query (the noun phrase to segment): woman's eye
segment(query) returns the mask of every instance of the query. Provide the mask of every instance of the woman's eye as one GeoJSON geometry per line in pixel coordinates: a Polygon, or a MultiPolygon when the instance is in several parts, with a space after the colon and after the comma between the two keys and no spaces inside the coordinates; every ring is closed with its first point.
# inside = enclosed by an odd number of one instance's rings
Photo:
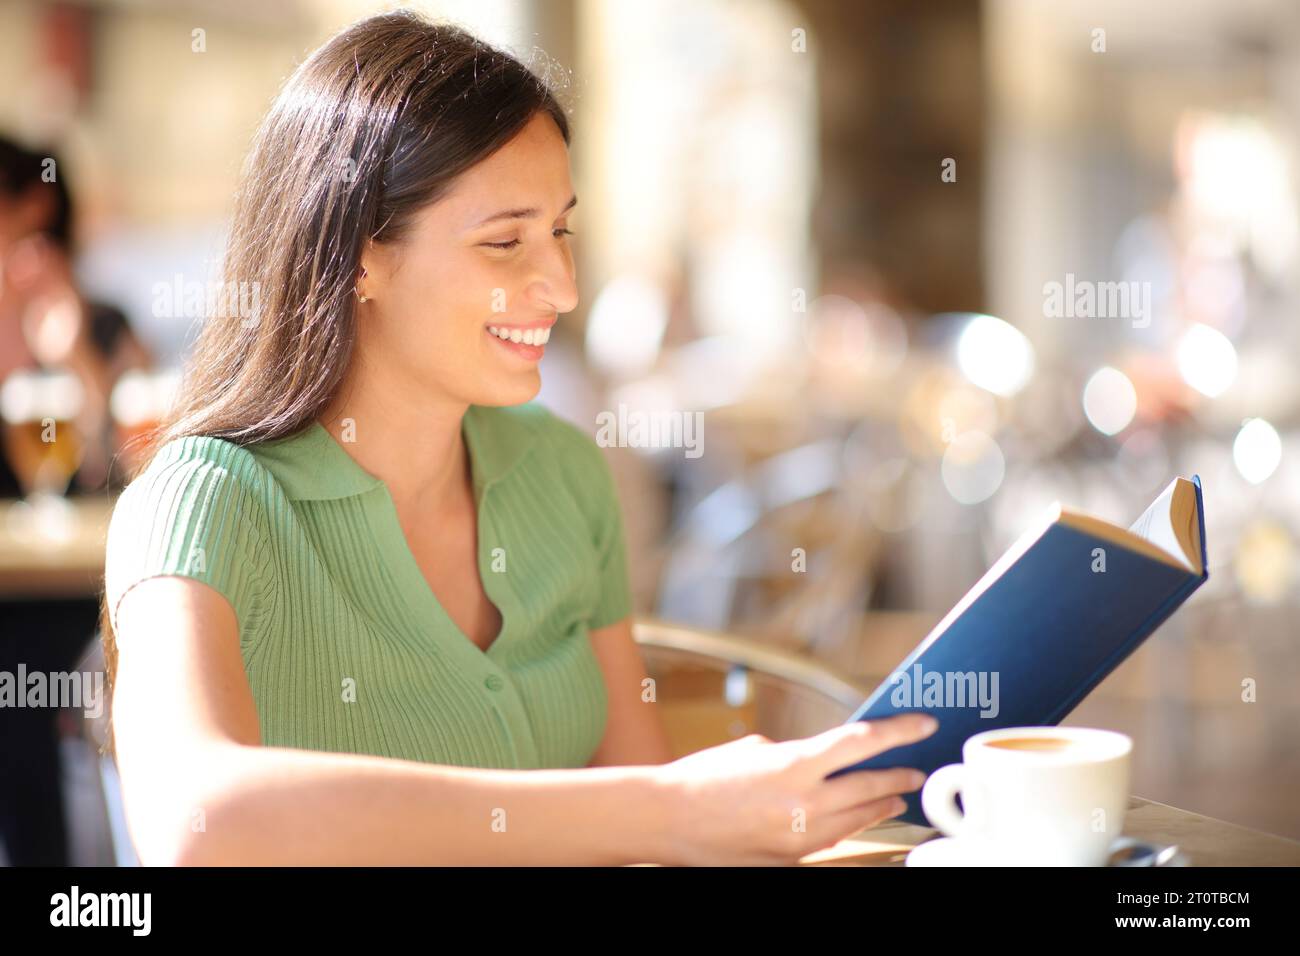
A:
{"type": "MultiPolygon", "coordinates": [[[[520,239],[513,239],[505,242],[486,242],[481,244],[489,247],[498,249],[507,250],[511,249],[520,244],[520,239]]],[[[575,233],[566,228],[559,228],[552,231],[557,238],[562,235],[573,236],[575,233]]]]}

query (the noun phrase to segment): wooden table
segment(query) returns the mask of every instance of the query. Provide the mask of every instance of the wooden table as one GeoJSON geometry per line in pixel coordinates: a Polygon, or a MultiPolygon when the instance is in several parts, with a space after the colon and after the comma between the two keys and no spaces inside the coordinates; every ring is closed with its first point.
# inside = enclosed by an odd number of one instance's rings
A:
{"type": "MultiPolygon", "coordinates": [[[[1186,857],[1188,866],[1300,866],[1300,842],[1250,829],[1138,797],[1132,797],[1125,818],[1123,834],[1162,845],[1177,844],[1186,857]]],[[[942,835],[933,829],[892,821],[862,832],[831,847],[804,857],[800,865],[841,866],[903,866],[908,852],[918,844],[942,835]]]]}
{"type": "Polygon", "coordinates": [[[38,529],[39,523],[24,502],[0,498],[0,599],[51,598],[92,598],[101,591],[105,551],[105,538],[115,499],[104,494],[68,499],[64,519],[51,523],[54,534],[42,535],[38,529]]]}

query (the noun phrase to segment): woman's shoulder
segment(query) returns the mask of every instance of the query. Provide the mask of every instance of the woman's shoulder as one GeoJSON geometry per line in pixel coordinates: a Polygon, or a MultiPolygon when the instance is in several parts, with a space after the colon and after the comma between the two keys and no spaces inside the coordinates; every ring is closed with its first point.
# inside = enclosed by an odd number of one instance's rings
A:
{"type": "Polygon", "coordinates": [[[230,601],[243,627],[252,628],[268,578],[264,572],[275,531],[270,515],[284,513],[284,509],[274,509],[274,485],[265,469],[247,449],[230,441],[207,436],[187,436],[170,440],[159,448],[142,471],[127,485],[115,503],[106,538],[105,565],[105,596],[116,627],[117,603],[137,583],[153,576],[174,575],[193,578],[214,587],[230,601]]]}
{"type": "Polygon", "coordinates": [[[142,474],[164,470],[217,469],[247,483],[261,483],[270,473],[249,447],[217,437],[201,435],[190,435],[172,439],[158,449],[142,474]]]}
{"type": "Polygon", "coordinates": [[[116,510],[127,510],[137,503],[146,502],[153,508],[188,498],[199,491],[204,498],[236,496],[249,503],[268,503],[275,493],[274,481],[270,472],[247,447],[213,436],[192,435],[171,439],[156,450],[146,465],[122,491],[116,510]]]}

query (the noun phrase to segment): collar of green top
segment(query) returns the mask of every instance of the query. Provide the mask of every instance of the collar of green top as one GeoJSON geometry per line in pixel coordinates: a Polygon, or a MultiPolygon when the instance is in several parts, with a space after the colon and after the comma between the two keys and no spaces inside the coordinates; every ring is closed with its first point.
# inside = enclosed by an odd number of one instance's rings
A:
{"type": "MultiPolygon", "coordinates": [[[[367,472],[319,422],[314,421],[302,431],[283,439],[259,444],[256,448],[257,457],[274,475],[291,500],[320,500],[344,498],[364,493],[383,485],[383,481],[367,472]]],[[[535,431],[523,417],[513,414],[507,409],[469,405],[461,424],[471,459],[476,497],[490,484],[507,474],[525,455],[535,440],[535,431]]]]}

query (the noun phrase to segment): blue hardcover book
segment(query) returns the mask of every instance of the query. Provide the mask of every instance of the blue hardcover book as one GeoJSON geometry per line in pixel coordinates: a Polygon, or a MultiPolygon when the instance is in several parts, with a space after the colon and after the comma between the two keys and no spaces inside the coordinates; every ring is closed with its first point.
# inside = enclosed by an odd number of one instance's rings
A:
{"type": "MultiPolygon", "coordinates": [[[[926,740],[897,748],[831,774],[828,778],[859,770],[907,766],[929,773],[948,763],[961,763],[963,742],[976,733],[1008,726],[1055,726],[1208,578],[1201,483],[1196,475],[1191,481],[1177,477],[1128,530],[1056,506],[1043,522],[1026,532],[860,707],[850,720],[877,719],[915,710],[937,717],[941,727],[926,740]]],[[[897,819],[928,827],[917,793],[905,795],[909,809],[897,819]]]]}

